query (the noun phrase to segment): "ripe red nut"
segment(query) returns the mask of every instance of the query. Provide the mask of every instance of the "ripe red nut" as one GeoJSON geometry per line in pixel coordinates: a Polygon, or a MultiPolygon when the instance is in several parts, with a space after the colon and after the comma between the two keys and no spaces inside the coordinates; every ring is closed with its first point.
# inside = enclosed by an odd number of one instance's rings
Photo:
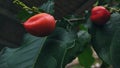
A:
{"type": "Polygon", "coordinates": [[[107,22],[110,18],[110,13],[105,7],[101,6],[97,6],[92,9],[90,18],[92,22],[98,25],[104,25],[106,22],[107,24],[107,22]]]}
{"type": "Polygon", "coordinates": [[[39,13],[41,14],[37,14],[31,17],[25,22],[24,21],[24,25],[23,23],[25,30],[26,28],[26,31],[35,36],[42,37],[46,36],[50,34],[54,31],[55,27],[55,20],[53,16],[49,14],[45,13],[39,13]]]}

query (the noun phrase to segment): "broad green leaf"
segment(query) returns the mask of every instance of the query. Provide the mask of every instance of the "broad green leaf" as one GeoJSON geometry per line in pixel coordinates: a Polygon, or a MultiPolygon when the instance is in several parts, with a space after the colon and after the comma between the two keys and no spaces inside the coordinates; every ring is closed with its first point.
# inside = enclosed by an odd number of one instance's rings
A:
{"type": "MultiPolygon", "coordinates": [[[[0,68],[64,68],[66,64],[67,64],[73,60],[76,57],[83,51],[85,46],[87,45],[90,40],[90,35],[85,31],[81,31],[77,32],[73,30],[75,29],[66,29],[62,27],[58,26],[57,26],[55,30],[50,36],[41,38],[42,37],[35,37],[28,34],[26,34],[23,40],[22,46],[18,48],[13,49],[11,48],[6,48],[2,50],[0,57],[0,68]]],[[[63,23],[68,23],[67,21],[63,23]]],[[[62,20],[61,22],[58,23],[62,23],[62,20]]]]}
{"type": "Polygon", "coordinates": [[[41,38],[32,36],[28,34],[26,34],[24,38],[24,40],[21,47],[19,48],[14,48],[16,49],[12,48],[7,48],[7,47],[2,50],[0,54],[0,68],[33,68],[33,64],[34,64],[39,52],[41,52],[41,50],[43,46],[43,45],[45,42],[46,38],[41,38]]]}
{"type": "MultiPolygon", "coordinates": [[[[90,37],[88,33],[84,31],[80,31],[80,33],[78,35],[80,36],[76,37],[78,36],[73,32],[64,30],[63,28],[60,28],[55,31],[56,34],[50,37],[47,38],[51,40],[46,41],[48,42],[47,43],[45,43],[45,45],[44,49],[43,49],[41,54],[39,56],[37,61],[35,65],[35,68],[39,67],[46,68],[53,68],[51,67],[45,67],[50,65],[46,65],[47,62],[49,61],[44,59],[46,59],[46,56],[50,56],[54,58],[54,60],[55,58],[57,63],[56,67],[52,67],[55,68],[64,68],[65,65],[73,60],[84,48],[89,41],[87,40],[90,40],[90,37]],[[43,64],[45,65],[40,65],[43,64]],[[41,60],[43,61],[40,61],[41,60]]],[[[47,57],[48,60],[50,57],[47,57]]]]}
{"type": "Polygon", "coordinates": [[[91,68],[91,67],[95,60],[93,57],[92,53],[93,54],[92,48],[91,50],[90,46],[88,46],[78,57],[80,64],[81,65],[85,67],[86,68],[91,68]]]}
{"type": "Polygon", "coordinates": [[[120,50],[118,46],[119,45],[118,40],[119,42],[119,35],[118,35],[120,28],[120,14],[116,13],[115,13],[111,15],[111,19],[107,22],[108,23],[103,26],[97,26],[93,24],[92,25],[89,31],[92,37],[92,44],[95,50],[99,56],[102,60],[109,64],[113,64],[113,66],[117,66],[115,65],[118,64],[119,67],[119,64],[118,63],[120,63],[120,62],[118,62],[119,61],[120,56],[119,58],[119,51],[120,53],[119,49],[120,50]],[[117,61],[115,60],[119,60],[117,61]]]}
{"type": "Polygon", "coordinates": [[[89,31],[91,35],[92,39],[91,40],[93,47],[99,56],[101,58],[106,62],[109,64],[111,63],[110,54],[110,46],[113,34],[112,29],[111,30],[110,26],[101,27],[94,25],[92,25],[91,29],[89,31]]]}
{"type": "Polygon", "coordinates": [[[88,32],[82,30],[77,33],[78,34],[78,38],[76,40],[74,44],[75,44],[74,47],[67,49],[66,56],[65,54],[64,61],[64,65],[73,60],[73,58],[77,57],[80,53],[81,55],[81,53],[85,48],[87,44],[88,46],[88,44],[90,40],[90,34],[89,36],[88,32]]]}
{"type": "MultiPolygon", "coordinates": [[[[44,38],[38,37],[37,37],[27,34],[24,37],[22,44],[21,44],[22,46],[18,48],[12,49],[14,48],[7,48],[7,47],[2,50],[0,56],[0,68],[64,68],[66,64],[70,62],[78,55],[84,50],[84,48],[88,43],[90,39],[90,35],[85,31],[81,31],[77,32],[73,29],[72,30],[73,26],[74,25],[70,25],[69,22],[65,21],[63,22],[61,21],[59,25],[58,24],[55,30],[52,34],[47,37],[42,37],[44,38]],[[66,25],[62,24],[64,23],[68,23],[66,25]],[[64,25],[65,27],[65,28],[63,27],[64,25]]],[[[41,9],[46,9],[44,10],[51,13],[53,10],[50,6],[53,6],[53,2],[51,2],[49,6],[49,3],[48,3],[46,7],[45,4],[41,7],[44,7],[41,9]]],[[[30,15],[25,15],[28,16],[30,15]]]]}
{"type": "Polygon", "coordinates": [[[41,6],[40,5],[40,9],[44,10],[46,12],[52,14],[54,14],[54,0],[49,0],[41,6]]]}
{"type": "Polygon", "coordinates": [[[111,55],[112,63],[114,68],[120,68],[120,28],[117,30],[116,31],[113,38],[111,46],[111,50],[110,53],[111,51],[111,55]]]}
{"type": "Polygon", "coordinates": [[[45,55],[51,56],[55,58],[57,62],[57,66],[54,68],[58,68],[62,67],[64,59],[64,55],[65,55],[67,49],[70,47],[70,48],[74,46],[74,41],[76,37],[76,35],[74,33],[66,31],[66,30],[62,28],[57,28],[59,29],[55,30],[55,34],[47,38],[50,39],[45,43],[44,47],[45,46],[43,50],[42,51],[42,52],[39,56],[35,66],[35,68],[37,68],[37,66],[44,68],[47,68],[45,67],[49,65],[43,65],[45,66],[39,64],[45,64],[49,61],[46,60],[46,61],[43,60],[47,58],[44,58],[47,56],[45,55]],[[41,60],[43,61],[40,61],[41,60]]]}
{"type": "Polygon", "coordinates": [[[110,46],[111,51],[110,49],[112,62],[114,68],[119,68],[120,66],[120,52],[119,54],[120,50],[120,45],[119,47],[120,43],[120,14],[114,14],[114,20],[111,22],[114,22],[115,31],[114,34],[111,44],[111,48],[110,46]]]}

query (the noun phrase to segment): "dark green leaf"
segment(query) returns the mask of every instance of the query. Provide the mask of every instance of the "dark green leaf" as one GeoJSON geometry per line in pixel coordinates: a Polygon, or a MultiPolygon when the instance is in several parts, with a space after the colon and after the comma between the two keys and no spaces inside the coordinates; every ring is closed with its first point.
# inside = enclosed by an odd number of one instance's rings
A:
{"type": "MultiPolygon", "coordinates": [[[[0,68],[34,68],[32,67],[37,68],[64,68],[66,64],[67,64],[73,60],[76,56],[80,54],[80,53],[88,43],[90,39],[90,38],[89,34],[85,31],[81,31],[77,33],[74,30],[70,29],[69,30],[58,26],[55,30],[50,36],[43,38],[39,37],[35,37],[28,34],[26,35],[25,36],[24,40],[21,47],[15,49],[7,48],[3,50],[2,51],[0,57],[0,68]]],[[[67,21],[66,23],[68,23],[67,21]]]]}
{"type": "Polygon", "coordinates": [[[90,68],[94,62],[95,60],[93,57],[92,53],[93,54],[92,48],[91,50],[90,46],[89,46],[84,50],[85,51],[81,53],[78,57],[80,64],[86,68],[90,68]]]}
{"type": "Polygon", "coordinates": [[[52,14],[54,14],[54,0],[49,0],[41,6],[40,5],[40,9],[44,10],[46,12],[52,14]]]}
{"type": "Polygon", "coordinates": [[[112,63],[114,68],[120,68],[120,28],[117,30],[116,31],[113,38],[111,46],[111,50],[110,53],[111,51],[111,55],[112,63]]]}
{"type": "MultiPolygon", "coordinates": [[[[119,51],[120,53],[119,49],[120,50],[118,46],[119,45],[118,41],[119,43],[119,38],[120,40],[118,33],[119,35],[120,25],[120,14],[116,13],[115,13],[111,15],[111,18],[109,22],[103,26],[99,26],[92,24],[92,25],[89,31],[92,37],[92,43],[95,50],[100,57],[100,58],[104,59],[102,60],[109,64],[113,64],[115,66],[119,65],[118,63],[120,63],[120,62],[118,62],[119,60],[120,56],[119,58],[119,51]]],[[[120,67],[116,67],[118,68],[120,67]]]]}
{"type": "Polygon", "coordinates": [[[40,53],[44,43],[45,43],[46,38],[41,38],[32,36],[28,34],[26,34],[23,42],[21,47],[19,48],[14,49],[10,48],[5,48],[1,51],[0,56],[0,68],[33,68],[33,64],[34,64],[38,55],[38,53],[40,53]]]}
{"type": "MultiPolygon", "coordinates": [[[[49,40],[46,42],[44,46],[45,46],[43,50],[42,51],[42,52],[39,56],[37,61],[35,65],[35,68],[39,67],[37,66],[44,68],[52,68],[50,67],[45,67],[50,65],[46,65],[47,62],[49,61],[47,60],[45,62],[46,56],[50,56],[54,58],[54,60],[55,58],[57,63],[56,67],[53,68],[64,68],[65,65],[70,62],[83,50],[85,46],[88,42],[89,39],[90,41],[90,37],[88,33],[84,31],[82,31],[77,35],[79,35],[77,38],[77,36],[74,32],[70,31],[66,31],[66,30],[62,28],[58,28],[52,36],[48,37],[49,40]],[[41,65],[41,64],[45,64],[45,65],[41,65]],[[39,61],[42,60],[44,61],[39,61]]],[[[49,59],[51,58],[49,57],[46,58],[49,59]]]]}
{"type": "Polygon", "coordinates": [[[100,67],[103,68],[109,68],[110,66],[110,65],[103,61],[100,67]]]}
{"type": "Polygon", "coordinates": [[[113,33],[112,35],[111,28],[107,27],[109,26],[101,27],[97,27],[96,25],[92,25],[92,29],[91,27],[90,31],[92,38],[92,44],[95,50],[102,59],[110,64],[110,51],[109,53],[110,49],[110,45],[112,37],[113,33]]]}
{"type": "Polygon", "coordinates": [[[65,65],[66,64],[71,61],[74,59],[72,58],[74,58],[80,54],[81,54],[81,53],[84,49],[86,46],[86,44],[87,46],[90,40],[90,35],[87,33],[89,32],[83,31],[82,30],[78,32],[78,37],[75,42],[74,45],[75,43],[74,47],[67,49],[67,50],[64,60],[65,65]]]}

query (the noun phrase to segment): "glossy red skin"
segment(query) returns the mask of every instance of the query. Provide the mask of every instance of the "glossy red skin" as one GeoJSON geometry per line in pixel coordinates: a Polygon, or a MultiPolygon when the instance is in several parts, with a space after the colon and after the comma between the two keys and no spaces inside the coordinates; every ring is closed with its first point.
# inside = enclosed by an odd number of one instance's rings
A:
{"type": "Polygon", "coordinates": [[[107,22],[110,18],[110,13],[105,7],[101,6],[97,6],[92,9],[90,18],[93,23],[100,25],[104,25],[106,22],[107,24],[107,22]]]}
{"type": "Polygon", "coordinates": [[[41,14],[37,14],[31,17],[25,22],[24,21],[24,25],[23,23],[25,30],[26,28],[26,31],[35,36],[42,37],[46,36],[50,34],[54,31],[55,27],[55,20],[53,16],[49,14],[45,13],[39,13],[41,14]]]}

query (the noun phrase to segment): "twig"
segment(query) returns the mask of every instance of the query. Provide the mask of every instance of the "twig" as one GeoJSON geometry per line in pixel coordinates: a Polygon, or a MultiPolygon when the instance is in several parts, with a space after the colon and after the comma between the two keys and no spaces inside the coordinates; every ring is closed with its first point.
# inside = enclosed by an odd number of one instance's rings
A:
{"type": "Polygon", "coordinates": [[[84,18],[75,18],[71,19],[68,19],[69,22],[73,22],[80,21],[84,21],[86,19],[84,18]]]}
{"type": "Polygon", "coordinates": [[[29,12],[31,12],[40,13],[38,8],[33,6],[32,8],[29,7],[25,4],[19,0],[15,0],[12,2],[20,6],[25,10],[29,12]]]}

